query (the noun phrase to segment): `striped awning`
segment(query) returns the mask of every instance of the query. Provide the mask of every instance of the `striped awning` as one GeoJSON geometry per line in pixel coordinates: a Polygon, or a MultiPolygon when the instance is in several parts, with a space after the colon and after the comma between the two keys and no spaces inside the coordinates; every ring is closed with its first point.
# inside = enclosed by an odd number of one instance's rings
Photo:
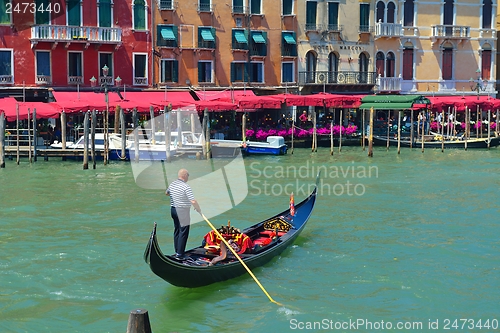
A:
{"type": "Polygon", "coordinates": [[[261,43],[265,44],[266,42],[266,41],[263,36],[261,32],[252,32],[252,38],[255,43],[261,43]]]}
{"type": "Polygon", "coordinates": [[[216,40],[212,34],[211,30],[207,29],[203,29],[202,31],[201,29],[201,37],[202,37],[204,41],[208,42],[212,42],[216,40]]]}
{"type": "Polygon", "coordinates": [[[165,26],[167,27],[161,27],[160,33],[163,39],[166,40],[176,40],[176,37],[173,31],[173,27],[169,26],[165,26]]]}
{"type": "Polygon", "coordinates": [[[293,35],[294,34],[288,33],[284,33],[283,36],[284,39],[287,44],[296,44],[296,41],[293,35]]]}
{"type": "Polygon", "coordinates": [[[234,37],[238,43],[248,43],[248,42],[245,35],[243,31],[235,31],[234,37]]]}

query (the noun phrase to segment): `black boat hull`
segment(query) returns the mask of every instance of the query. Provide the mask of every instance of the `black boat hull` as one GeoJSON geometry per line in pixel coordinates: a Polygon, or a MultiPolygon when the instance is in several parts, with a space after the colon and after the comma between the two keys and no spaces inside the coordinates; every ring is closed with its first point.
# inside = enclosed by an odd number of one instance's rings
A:
{"type": "MultiPolygon", "coordinates": [[[[481,139],[471,139],[467,141],[467,148],[488,148],[488,138],[483,138],[481,139]]],[[[445,140],[444,145],[444,149],[465,149],[465,140],[445,140]]],[[[420,141],[414,141],[410,146],[410,140],[405,140],[401,139],[400,144],[401,147],[406,147],[421,148],[422,144],[420,141]]],[[[442,141],[424,141],[424,148],[436,148],[441,149],[442,145],[442,141]]],[[[387,137],[378,136],[374,136],[373,139],[374,145],[381,146],[387,146],[387,137]]],[[[489,146],[490,148],[499,146],[500,142],[500,137],[492,137],[489,141],[489,146]]],[[[389,138],[389,146],[398,147],[398,139],[389,138]]]]}

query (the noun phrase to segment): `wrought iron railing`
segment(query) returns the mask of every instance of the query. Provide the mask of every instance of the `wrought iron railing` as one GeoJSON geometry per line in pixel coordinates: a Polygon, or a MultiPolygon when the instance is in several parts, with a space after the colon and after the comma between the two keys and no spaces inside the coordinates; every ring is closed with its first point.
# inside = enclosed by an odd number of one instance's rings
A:
{"type": "Polygon", "coordinates": [[[375,29],[374,28],[373,26],[365,25],[362,25],[358,26],[358,33],[373,33],[375,29]]]}

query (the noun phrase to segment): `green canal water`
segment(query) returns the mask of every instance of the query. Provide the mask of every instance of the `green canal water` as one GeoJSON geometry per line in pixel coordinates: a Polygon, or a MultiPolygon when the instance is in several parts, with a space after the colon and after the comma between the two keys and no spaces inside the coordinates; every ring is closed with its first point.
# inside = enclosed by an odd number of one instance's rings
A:
{"type": "MultiPolygon", "coordinates": [[[[279,332],[310,328],[365,332],[391,331],[434,331],[487,332],[500,331],[500,249],[499,226],[500,150],[425,150],[403,150],[399,156],[394,149],[376,148],[372,159],[360,147],[347,147],[331,156],[327,148],[313,154],[307,149],[296,149],[293,155],[245,158],[245,162],[248,194],[241,204],[210,220],[216,225],[228,223],[243,228],[288,208],[290,190],[294,191],[296,203],[304,198],[317,170],[324,170],[316,207],[307,226],[294,245],[265,266],[253,271],[272,297],[285,306],[272,304],[249,276],[196,289],[173,287],[152,273],[142,258],[154,221],[158,221],[158,238],[163,251],[172,254],[172,222],[168,214],[168,200],[162,189],[144,189],[135,183],[130,163],[118,162],[84,171],[79,162],[39,161],[30,166],[24,159],[19,166],[9,160],[0,173],[0,332],[125,332],[130,311],[139,308],[148,309],[153,332],[279,332]]],[[[197,246],[208,229],[207,224],[198,223],[192,226],[188,247],[197,246]]]]}

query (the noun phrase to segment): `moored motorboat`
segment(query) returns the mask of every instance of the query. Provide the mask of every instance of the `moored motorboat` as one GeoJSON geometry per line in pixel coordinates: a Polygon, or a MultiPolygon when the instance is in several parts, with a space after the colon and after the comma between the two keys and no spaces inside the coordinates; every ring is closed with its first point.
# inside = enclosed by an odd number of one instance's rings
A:
{"type": "MultiPolygon", "coordinates": [[[[144,254],[144,259],[149,266],[153,273],[173,285],[183,287],[198,287],[230,279],[245,274],[246,270],[236,258],[229,255],[226,259],[212,266],[207,265],[209,261],[218,255],[211,252],[201,245],[186,252],[182,260],[169,255],[164,255],[159,246],[157,238],[157,224],[155,224],[144,254]]],[[[303,230],[315,206],[317,190],[317,183],[311,194],[301,202],[284,211],[272,217],[251,226],[240,232],[250,238],[254,244],[262,244],[255,247],[249,252],[239,255],[250,269],[264,265],[291,245],[303,230]],[[267,241],[262,241],[267,237],[273,237],[267,241]]]]}
{"type": "MultiPolygon", "coordinates": [[[[115,133],[109,133],[108,138],[108,144],[109,160],[122,160],[122,135],[115,133]]],[[[104,142],[104,133],[95,133],[94,142],[94,146],[96,151],[102,156],[105,149],[104,142]]],[[[66,142],[66,149],[84,149],[84,136],[82,136],[75,142],[66,142]]],[[[126,139],[125,152],[125,159],[129,160],[129,149],[131,146],[131,142],[126,139]]],[[[62,142],[57,141],[50,145],[51,148],[56,149],[62,149],[62,142]]],[[[89,155],[91,150],[91,137],[89,134],[88,141],[88,145],[89,155]]],[[[79,157],[80,159],[83,157],[79,157]]]]}
{"type": "Polygon", "coordinates": [[[266,142],[248,141],[244,142],[242,146],[242,151],[244,155],[259,154],[282,155],[287,154],[287,146],[282,136],[270,136],[266,138],[266,142]]]}

